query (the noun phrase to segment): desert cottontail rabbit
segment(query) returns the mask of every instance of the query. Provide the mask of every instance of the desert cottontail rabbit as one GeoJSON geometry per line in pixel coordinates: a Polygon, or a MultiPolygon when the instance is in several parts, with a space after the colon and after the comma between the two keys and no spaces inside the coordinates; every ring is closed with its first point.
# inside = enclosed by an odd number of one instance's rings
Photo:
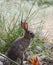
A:
{"type": "Polygon", "coordinates": [[[21,27],[23,28],[25,33],[24,34],[21,38],[19,38],[14,41],[13,42],[10,48],[7,53],[7,56],[13,60],[16,61],[18,57],[21,61],[21,64],[19,65],[23,65],[23,55],[25,51],[28,47],[30,43],[31,38],[34,38],[34,33],[32,33],[32,32],[28,30],[28,24],[25,22],[21,22],[21,27]]]}

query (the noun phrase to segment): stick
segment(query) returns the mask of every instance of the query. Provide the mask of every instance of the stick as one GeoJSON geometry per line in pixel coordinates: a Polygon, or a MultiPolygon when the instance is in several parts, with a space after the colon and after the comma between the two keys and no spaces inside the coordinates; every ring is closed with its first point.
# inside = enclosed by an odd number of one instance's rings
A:
{"type": "Polygon", "coordinates": [[[20,64],[12,60],[5,55],[1,53],[0,54],[2,57],[3,57],[16,64],[18,65],[20,64]]]}

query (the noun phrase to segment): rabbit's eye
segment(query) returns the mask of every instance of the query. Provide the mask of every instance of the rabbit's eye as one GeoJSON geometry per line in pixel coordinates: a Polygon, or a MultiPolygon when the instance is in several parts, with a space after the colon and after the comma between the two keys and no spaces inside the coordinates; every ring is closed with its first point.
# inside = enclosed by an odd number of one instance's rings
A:
{"type": "Polygon", "coordinates": [[[31,35],[33,34],[31,33],[30,33],[31,35]]]}

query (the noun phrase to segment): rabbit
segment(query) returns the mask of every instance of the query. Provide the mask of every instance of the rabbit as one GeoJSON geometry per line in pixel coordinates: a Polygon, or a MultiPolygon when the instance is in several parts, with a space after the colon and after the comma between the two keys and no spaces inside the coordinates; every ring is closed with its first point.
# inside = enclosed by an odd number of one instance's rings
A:
{"type": "Polygon", "coordinates": [[[7,57],[8,57],[13,60],[16,61],[18,57],[21,61],[20,65],[23,65],[24,54],[30,43],[30,41],[33,37],[34,39],[34,33],[28,30],[28,23],[24,22],[21,22],[21,27],[22,27],[24,31],[24,35],[23,36],[19,38],[14,41],[13,42],[10,48],[7,53],[7,57]]]}

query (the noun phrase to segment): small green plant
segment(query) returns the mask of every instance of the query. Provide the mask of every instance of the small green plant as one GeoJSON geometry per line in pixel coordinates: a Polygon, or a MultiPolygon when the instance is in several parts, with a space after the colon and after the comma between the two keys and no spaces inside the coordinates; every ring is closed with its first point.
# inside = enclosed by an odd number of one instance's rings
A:
{"type": "Polygon", "coordinates": [[[13,41],[19,37],[23,35],[23,31],[21,27],[20,26],[16,32],[15,34],[14,31],[12,35],[11,32],[7,38],[6,43],[4,46],[0,44],[0,49],[1,47],[0,52],[1,52],[5,53],[8,49],[13,41]],[[10,36],[11,33],[12,36],[10,36]]]}

